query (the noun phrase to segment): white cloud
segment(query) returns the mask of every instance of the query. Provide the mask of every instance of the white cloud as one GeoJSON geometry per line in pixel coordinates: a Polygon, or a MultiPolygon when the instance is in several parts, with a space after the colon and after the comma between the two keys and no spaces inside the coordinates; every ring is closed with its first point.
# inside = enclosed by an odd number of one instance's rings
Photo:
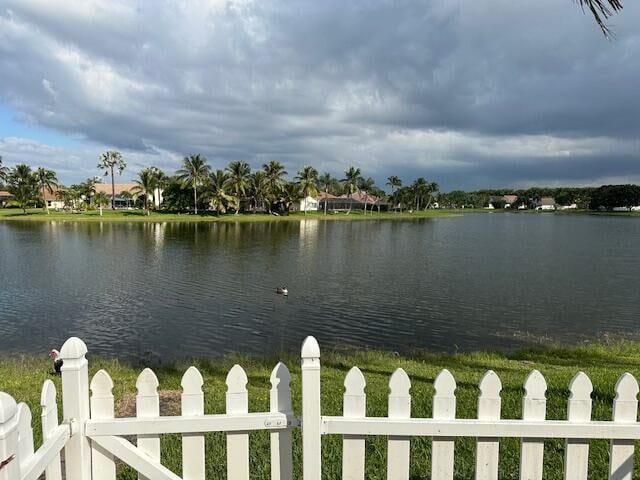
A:
{"type": "MultiPolygon", "coordinates": [[[[80,147],[41,148],[32,160],[58,165],[71,175],[83,176],[94,168],[96,154],[108,146],[124,150],[135,164],[147,161],[172,169],[182,155],[201,151],[218,167],[234,159],[244,159],[256,166],[273,157],[284,161],[291,173],[307,162],[338,173],[351,163],[364,167],[367,174],[381,177],[394,168],[411,176],[419,172],[454,183],[451,172],[468,172],[464,185],[476,184],[495,171],[500,182],[539,178],[538,165],[583,165],[582,178],[602,178],[603,162],[615,163],[615,176],[634,175],[640,168],[629,161],[636,152],[640,98],[635,93],[640,64],[630,61],[640,53],[640,36],[636,27],[640,6],[630,3],[616,19],[617,42],[604,41],[596,26],[571,3],[552,0],[524,4],[498,0],[491,10],[473,1],[348,4],[333,1],[288,3],[277,0],[196,0],[121,1],[91,0],[80,4],[58,0],[7,0],[0,16],[0,101],[30,122],[84,140],[80,147]]],[[[8,163],[12,155],[27,159],[9,138],[0,143],[8,163]]],[[[559,168],[558,179],[571,177],[559,168]]]]}

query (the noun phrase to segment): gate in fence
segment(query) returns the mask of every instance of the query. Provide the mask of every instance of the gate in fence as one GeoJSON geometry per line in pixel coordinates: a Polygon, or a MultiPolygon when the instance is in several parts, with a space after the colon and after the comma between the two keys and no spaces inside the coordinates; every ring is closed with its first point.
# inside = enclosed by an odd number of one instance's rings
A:
{"type": "Polygon", "coordinates": [[[157,377],[147,368],[137,378],[136,417],[114,418],[113,381],[105,370],[98,371],[89,382],[86,345],[77,338],[70,338],[60,350],[63,359],[62,384],[64,421],[59,423],[55,386],[49,379],[44,383],[41,396],[43,444],[34,452],[31,412],[25,403],[17,404],[9,395],[0,392],[0,480],[36,480],[44,473],[47,480],[61,480],[63,471],[60,454],[64,450],[64,477],[69,480],[114,480],[116,476],[116,458],[134,468],[142,480],[205,480],[207,473],[205,469],[205,432],[222,432],[226,434],[228,479],[249,480],[249,433],[261,430],[270,431],[270,449],[271,479],[292,479],[292,430],[302,424],[303,480],[320,480],[322,469],[321,441],[322,435],[341,435],[343,439],[342,472],[345,479],[365,479],[365,444],[367,435],[386,436],[388,444],[387,479],[409,479],[411,437],[432,437],[431,479],[452,480],[454,476],[454,442],[457,437],[476,437],[476,480],[498,480],[499,438],[520,437],[520,479],[542,480],[544,438],[565,438],[565,479],[584,480],[588,478],[589,440],[610,439],[609,480],[627,480],[632,478],[635,440],[640,439],[640,425],[637,421],[639,383],[627,372],[616,382],[612,421],[591,421],[591,380],[582,372],[571,380],[566,421],[546,420],[546,379],[535,369],[525,380],[521,420],[501,419],[500,378],[491,370],[481,379],[477,419],[456,419],[455,378],[445,369],[434,380],[433,418],[411,418],[410,379],[402,369],[396,370],[389,380],[388,417],[366,417],[365,377],[356,366],[346,374],[342,416],[322,416],[321,411],[320,349],[314,337],[308,337],[302,347],[302,422],[292,412],[289,370],[281,362],[271,371],[270,412],[248,412],[247,373],[237,364],[227,374],[226,413],[204,414],[203,378],[195,367],[190,367],[182,377],[181,416],[160,416],[157,377]],[[182,478],[160,463],[160,438],[161,434],[182,434],[182,478]]]}

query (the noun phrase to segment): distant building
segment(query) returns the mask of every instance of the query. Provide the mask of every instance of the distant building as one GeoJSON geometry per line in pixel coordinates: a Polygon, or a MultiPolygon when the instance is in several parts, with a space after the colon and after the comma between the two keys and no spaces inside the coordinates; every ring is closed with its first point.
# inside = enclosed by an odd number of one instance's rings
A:
{"type": "Polygon", "coordinates": [[[300,200],[294,208],[296,210],[303,212],[317,211],[319,207],[319,202],[318,198],[315,198],[311,196],[307,196],[307,197],[300,200]]]}
{"type": "Polygon", "coordinates": [[[389,206],[388,202],[378,197],[360,192],[356,192],[350,196],[346,195],[336,196],[329,194],[322,193],[318,195],[319,203],[318,210],[324,210],[326,205],[328,211],[364,210],[366,204],[367,212],[373,209],[382,210],[387,210],[389,206]]]}
{"type": "Polygon", "coordinates": [[[3,206],[12,198],[12,194],[7,191],[0,191],[0,206],[3,206]]]}
{"type": "Polygon", "coordinates": [[[489,202],[488,209],[501,208],[510,208],[516,204],[518,200],[518,195],[493,195],[489,197],[489,202]]]}
{"type": "Polygon", "coordinates": [[[556,208],[556,203],[554,198],[552,197],[542,197],[537,203],[536,210],[555,210],[556,208]]]}
{"type": "Polygon", "coordinates": [[[46,204],[47,208],[57,210],[63,210],[65,206],[64,201],[58,198],[57,194],[60,189],[55,187],[50,190],[44,189],[44,197],[43,199],[46,204]]]}
{"type": "MultiPolygon", "coordinates": [[[[137,185],[134,183],[117,183],[114,185],[115,193],[115,204],[116,208],[126,208],[132,202],[121,195],[125,192],[131,192],[137,185]]],[[[95,190],[97,194],[102,192],[106,194],[110,205],[112,194],[112,187],[111,183],[99,183],[95,185],[95,190]]],[[[154,203],[155,205],[155,198],[154,203]]]]}
{"type": "Polygon", "coordinates": [[[516,195],[505,195],[504,194],[503,199],[505,203],[504,208],[510,208],[515,205],[518,201],[518,196],[516,195]]]}

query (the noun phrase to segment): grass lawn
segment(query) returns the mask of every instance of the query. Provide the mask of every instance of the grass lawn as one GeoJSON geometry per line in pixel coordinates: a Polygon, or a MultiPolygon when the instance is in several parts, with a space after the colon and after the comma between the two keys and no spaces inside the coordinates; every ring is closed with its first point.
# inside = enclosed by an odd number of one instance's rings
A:
{"type": "Polygon", "coordinates": [[[25,215],[20,209],[0,209],[0,221],[65,221],[82,222],[86,221],[97,222],[220,222],[298,221],[306,219],[352,221],[361,220],[408,220],[426,218],[455,216],[463,211],[443,210],[430,210],[411,213],[400,213],[376,212],[364,214],[354,211],[350,214],[342,213],[330,213],[326,215],[320,212],[306,213],[295,213],[285,216],[280,216],[264,214],[229,214],[218,217],[209,211],[199,214],[153,212],[148,217],[142,210],[104,210],[102,217],[98,211],[90,211],[79,213],[57,212],[53,211],[48,215],[40,209],[29,209],[25,215]]]}
{"type": "MultiPolygon", "coordinates": [[[[640,343],[626,341],[609,345],[589,345],[574,347],[539,347],[507,354],[495,353],[471,353],[448,355],[419,352],[403,358],[382,352],[354,351],[347,353],[323,353],[322,383],[323,415],[341,415],[344,376],[352,365],[358,365],[366,377],[367,415],[386,416],[389,375],[398,367],[405,369],[412,380],[412,417],[431,417],[434,378],[442,368],[448,368],[457,379],[457,418],[474,418],[476,414],[477,384],[486,370],[493,369],[502,379],[502,418],[519,418],[521,410],[522,384],[529,371],[535,368],[543,372],[548,384],[547,419],[565,419],[569,381],[580,370],[586,371],[593,383],[593,420],[611,420],[615,383],[621,374],[628,371],[640,378],[640,343]]],[[[250,411],[268,410],[269,373],[279,358],[225,357],[217,359],[194,361],[205,379],[205,413],[224,413],[225,376],[234,363],[242,364],[249,377],[250,411]]],[[[34,423],[39,421],[39,389],[45,378],[53,378],[59,388],[61,379],[49,375],[50,363],[43,353],[44,358],[20,357],[0,359],[0,389],[29,404],[34,414],[34,423]]],[[[91,375],[101,368],[107,369],[115,381],[116,411],[130,416],[137,374],[142,368],[112,360],[90,359],[91,375]]],[[[154,369],[160,381],[161,389],[168,392],[162,415],[177,413],[181,376],[189,364],[165,364],[154,369]]],[[[251,434],[251,460],[252,478],[269,479],[269,438],[266,432],[251,434]]],[[[225,478],[225,444],[223,435],[210,433],[207,437],[207,478],[225,478]]],[[[384,438],[372,437],[367,440],[367,479],[386,479],[386,444],[384,438]]],[[[342,438],[334,436],[323,437],[324,478],[340,479],[342,438]]],[[[456,442],[456,478],[467,479],[474,477],[475,439],[465,438],[456,442]]],[[[430,478],[430,440],[413,438],[411,445],[412,478],[430,478]]],[[[517,439],[501,440],[500,479],[518,479],[519,443],[517,439]]],[[[545,443],[545,479],[562,479],[564,441],[551,439],[545,443]]],[[[608,444],[606,440],[591,441],[589,478],[607,478],[608,444]]],[[[181,472],[181,445],[179,436],[167,435],[162,438],[163,463],[177,473],[181,472]]],[[[292,371],[292,388],[295,414],[300,415],[300,371],[298,357],[283,358],[292,371]]],[[[297,431],[294,438],[295,478],[300,478],[300,435],[297,431]]],[[[120,465],[118,479],[136,479],[135,473],[120,465]]],[[[40,425],[35,425],[36,442],[40,442],[40,425]]],[[[640,474],[638,453],[636,449],[636,476],[640,474]]]]}

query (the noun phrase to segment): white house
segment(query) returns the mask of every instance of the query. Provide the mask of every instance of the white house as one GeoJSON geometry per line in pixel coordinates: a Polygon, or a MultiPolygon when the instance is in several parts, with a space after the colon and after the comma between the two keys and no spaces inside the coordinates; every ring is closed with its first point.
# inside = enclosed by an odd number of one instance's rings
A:
{"type": "Polygon", "coordinates": [[[300,200],[299,205],[299,211],[317,211],[319,207],[319,203],[318,199],[310,196],[308,196],[305,198],[300,200]]]}
{"type": "Polygon", "coordinates": [[[56,195],[59,190],[58,188],[54,188],[50,191],[46,189],[44,191],[44,197],[43,199],[46,203],[48,208],[56,210],[63,210],[65,206],[64,202],[56,195]]]}
{"type": "Polygon", "coordinates": [[[536,210],[555,210],[556,208],[556,203],[554,198],[552,197],[542,197],[539,202],[537,208],[536,206],[536,210]]]}

